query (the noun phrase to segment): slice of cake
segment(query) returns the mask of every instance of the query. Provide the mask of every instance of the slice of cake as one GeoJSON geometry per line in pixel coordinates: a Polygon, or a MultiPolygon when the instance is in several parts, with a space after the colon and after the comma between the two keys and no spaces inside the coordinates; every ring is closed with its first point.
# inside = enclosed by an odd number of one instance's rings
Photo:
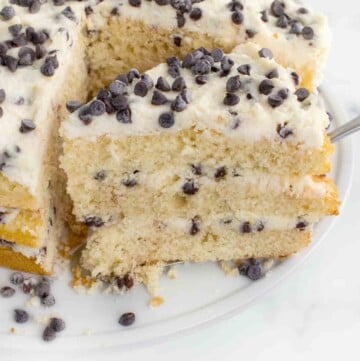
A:
{"type": "Polygon", "coordinates": [[[89,226],[91,230],[82,263],[95,277],[135,275],[139,267],[176,261],[200,262],[241,258],[277,257],[290,255],[305,247],[310,241],[312,225],[325,215],[338,214],[338,201],[335,184],[321,175],[329,170],[332,147],[325,132],[329,119],[320,96],[298,87],[290,69],[285,69],[274,61],[270,50],[249,43],[235,48],[232,53],[225,55],[220,49],[208,50],[201,48],[187,54],[182,61],[174,57],[142,74],[134,70],[117,77],[107,89],[102,89],[93,100],[74,111],[62,124],[61,131],[64,141],[64,154],[60,162],[68,177],[67,189],[74,203],[74,213],[78,220],[89,226]]]}

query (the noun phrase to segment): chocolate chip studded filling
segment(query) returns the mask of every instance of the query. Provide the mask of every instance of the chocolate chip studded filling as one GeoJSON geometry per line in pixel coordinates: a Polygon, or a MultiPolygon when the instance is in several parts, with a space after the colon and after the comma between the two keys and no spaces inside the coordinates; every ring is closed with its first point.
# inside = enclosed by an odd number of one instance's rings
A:
{"type": "Polygon", "coordinates": [[[194,181],[195,180],[188,180],[183,184],[182,189],[183,193],[184,193],[187,195],[192,195],[196,194],[199,190],[198,184],[197,186],[194,181]]]}

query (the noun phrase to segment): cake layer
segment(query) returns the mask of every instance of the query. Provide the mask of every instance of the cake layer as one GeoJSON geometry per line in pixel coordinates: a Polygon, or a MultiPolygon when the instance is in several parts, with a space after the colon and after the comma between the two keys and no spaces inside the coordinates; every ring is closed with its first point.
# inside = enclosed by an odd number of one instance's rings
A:
{"type": "Polygon", "coordinates": [[[198,233],[192,231],[193,235],[189,235],[189,230],[195,229],[188,220],[188,227],[186,232],[181,226],[177,232],[175,227],[169,227],[165,224],[159,223],[150,224],[150,220],[143,223],[134,221],[136,228],[129,228],[125,230],[115,226],[98,229],[89,237],[86,247],[82,255],[82,266],[91,272],[93,276],[117,275],[122,276],[132,271],[142,265],[160,264],[174,261],[195,262],[200,262],[249,258],[276,257],[287,256],[299,251],[308,245],[310,241],[311,231],[306,229],[293,229],[253,231],[249,233],[244,233],[239,229],[234,230],[232,224],[215,224],[207,229],[200,223],[198,233]]]}
{"type": "Polygon", "coordinates": [[[321,80],[321,70],[326,57],[329,45],[329,33],[326,19],[321,15],[313,12],[309,7],[298,1],[246,0],[239,3],[227,0],[206,0],[187,5],[187,10],[183,5],[184,13],[178,12],[177,6],[181,7],[180,3],[172,2],[160,7],[156,1],[142,1],[136,8],[126,1],[104,1],[95,6],[89,14],[89,32],[91,36],[89,53],[91,68],[91,78],[96,79],[94,89],[106,85],[120,72],[124,72],[132,68],[137,68],[142,72],[155,66],[160,60],[170,56],[182,57],[191,50],[202,46],[211,48],[220,47],[228,52],[237,45],[251,40],[263,47],[271,48],[278,62],[294,69],[302,75],[302,85],[311,89],[315,88],[321,80]],[[127,34],[124,36],[114,36],[114,34],[127,34]]]}
{"type": "Polygon", "coordinates": [[[338,204],[338,195],[334,184],[328,179],[321,177],[295,177],[274,175],[264,172],[225,166],[217,167],[206,167],[201,163],[190,164],[185,167],[170,165],[166,169],[160,168],[150,173],[145,169],[151,161],[151,157],[138,157],[143,161],[134,168],[124,170],[117,162],[110,167],[108,162],[102,161],[102,171],[96,171],[97,162],[82,162],[87,167],[85,176],[75,164],[69,172],[68,189],[74,202],[74,213],[79,221],[87,223],[92,219],[97,219],[100,225],[120,222],[123,218],[146,214],[151,214],[161,217],[168,214],[185,216],[190,212],[196,212],[200,214],[213,214],[229,211],[249,210],[262,215],[269,214],[291,216],[306,214],[313,216],[316,220],[325,215],[337,214],[338,204]]]}

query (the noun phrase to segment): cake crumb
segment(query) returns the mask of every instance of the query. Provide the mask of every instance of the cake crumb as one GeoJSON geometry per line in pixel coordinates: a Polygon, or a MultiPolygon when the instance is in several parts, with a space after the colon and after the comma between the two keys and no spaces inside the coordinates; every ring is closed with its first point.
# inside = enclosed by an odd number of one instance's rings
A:
{"type": "Polygon", "coordinates": [[[16,331],[14,327],[11,327],[10,329],[10,333],[14,334],[16,331]]]}
{"type": "Polygon", "coordinates": [[[90,289],[93,285],[95,283],[95,279],[89,276],[83,276],[82,273],[81,267],[78,265],[73,268],[72,269],[72,273],[73,277],[69,285],[73,288],[83,287],[87,289],[90,289]]]}
{"type": "Polygon", "coordinates": [[[161,306],[165,301],[161,296],[155,296],[151,299],[150,303],[150,307],[154,308],[157,307],[161,306]]]}
{"type": "Polygon", "coordinates": [[[232,261],[219,261],[219,265],[220,267],[224,272],[227,276],[236,277],[240,274],[239,273],[237,265],[232,261]]]}
{"type": "Polygon", "coordinates": [[[40,305],[40,298],[38,296],[34,296],[32,297],[25,303],[26,307],[39,307],[40,305]]]}
{"type": "Polygon", "coordinates": [[[176,279],[178,276],[177,271],[174,267],[170,267],[167,273],[167,277],[170,279],[176,279]]]}

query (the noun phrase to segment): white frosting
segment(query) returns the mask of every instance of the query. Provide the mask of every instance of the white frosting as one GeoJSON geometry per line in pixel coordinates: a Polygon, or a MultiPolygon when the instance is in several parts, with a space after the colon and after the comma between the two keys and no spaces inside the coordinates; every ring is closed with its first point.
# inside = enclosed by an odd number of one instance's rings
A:
{"type": "MultiPolygon", "coordinates": [[[[0,17],[0,42],[12,39],[7,26],[21,24],[25,27],[32,26],[37,30],[46,29],[51,39],[44,44],[48,51],[55,50],[60,64],[53,77],[46,77],[38,71],[45,59],[35,61],[33,65],[19,68],[13,74],[4,66],[0,66],[0,88],[6,91],[6,101],[0,105],[4,113],[0,120],[1,127],[0,142],[0,163],[7,161],[1,172],[11,181],[16,182],[26,187],[32,195],[36,195],[42,170],[45,147],[44,142],[50,126],[46,116],[56,100],[56,93],[67,69],[71,64],[71,56],[70,47],[76,42],[80,29],[80,23],[84,21],[88,29],[99,29],[105,24],[110,11],[117,5],[120,10],[120,17],[139,20],[156,27],[176,29],[176,11],[169,5],[160,7],[153,1],[143,1],[140,7],[129,6],[128,1],[110,0],[97,4],[95,0],[79,2],[68,1],[62,6],[54,6],[51,1],[42,5],[38,13],[30,14],[28,8],[10,4],[9,0],[0,0],[0,10],[5,6],[13,6],[17,15],[10,20],[5,21],[0,17]],[[36,125],[36,130],[25,134],[19,132],[21,119],[31,119],[36,125]],[[69,5],[77,18],[77,22],[72,21],[59,13],[69,5]],[[83,8],[90,4],[95,12],[86,18],[83,8]],[[24,97],[24,105],[15,104],[20,97],[24,97]],[[11,156],[4,160],[4,152],[11,156]],[[16,146],[20,147],[20,152],[16,151],[16,146]],[[61,27],[66,31],[58,31],[61,27]]],[[[244,23],[240,27],[231,21],[231,13],[227,6],[229,0],[206,0],[193,5],[202,9],[203,15],[199,21],[192,21],[186,13],[185,29],[202,32],[218,38],[225,44],[243,42],[247,36],[245,30],[249,29],[257,31],[253,41],[269,43],[275,30],[279,35],[280,43],[270,45],[278,49],[287,49],[285,54],[299,64],[315,62],[321,58],[318,54],[326,51],[328,43],[327,29],[322,16],[311,13],[303,17],[303,23],[313,27],[316,35],[311,45],[301,37],[288,36],[288,31],[274,26],[274,17],[267,23],[263,23],[259,16],[259,11],[270,6],[272,0],[242,0],[244,7],[244,23]]],[[[322,141],[321,130],[326,121],[322,116],[322,109],[312,102],[311,112],[300,107],[291,108],[291,102],[280,111],[260,107],[241,101],[243,115],[251,117],[252,123],[245,117],[242,125],[238,131],[229,133],[224,125],[204,121],[196,123],[198,127],[215,128],[231,136],[245,136],[251,140],[256,140],[264,134],[272,135],[274,117],[281,121],[287,113],[292,115],[291,125],[296,132],[296,141],[308,146],[318,147],[322,141]],[[259,126],[264,127],[261,132],[256,131],[259,126]]],[[[148,105],[148,98],[141,99],[133,97],[133,123],[131,127],[119,124],[111,117],[104,116],[85,128],[73,115],[64,127],[64,135],[70,138],[80,136],[97,136],[101,134],[145,134],[149,132],[160,132],[156,125],[158,113],[162,107],[155,108],[148,105]],[[138,120],[146,114],[146,123],[138,120]]],[[[186,112],[178,115],[176,125],[171,132],[190,125],[199,114],[209,115],[214,113],[208,106],[217,104],[215,111],[227,119],[226,110],[221,106],[221,98],[216,98],[216,103],[210,103],[223,87],[223,80],[209,84],[209,95],[202,94],[188,107],[186,112]]],[[[286,10],[293,16],[300,4],[294,0],[285,0],[286,10]]],[[[164,65],[150,72],[155,75],[164,71],[164,65]]],[[[17,56],[18,48],[9,50],[8,55],[17,56]]]]}
{"type": "MultiPolygon", "coordinates": [[[[251,44],[238,46],[229,56],[235,63],[229,76],[220,78],[218,73],[209,74],[209,82],[204,85],[197,85],[191,71],[187,69],[182,69],[181,75],[185,80],[187,87],[192,92],[192,100],[183,112],[174,112],[175,125],[168,129],[164,129],[158,123],[159,115],[170,110],[169,104],[157,106],[151,104],[152,90],[144,97],[137,96],[133,92],[134,83],[128,87],[130,108],[132,113],[132,124],[120,124],[116,119],[115,114],[104,114],[98,117],[94,117],[92,122],[86,126],[79,118],[78,111],[72,114],[63,123],[61,132],[64,137],[68,138],[87,137],[95,140],[97,136],[106,135],[113,137],[121,137],[133,135],[158,135],[164,132],[175,132],[193,127],[204,132],[214,130],[231,138],[238,138],[251,142],[266,139],[272,141],[281,139],[277,131],[277,125],[287,123],[289,128],[293,131],[293,135],[288,137],[285,141],[311,148],[320,148],[323,143],[324,130],[328,124],[328,118],[322,102],[318,94],[312,94],[303,102],[299,102],[295,93],[295,86],[289,70],[280,67],[275,61],[259,57],[258,52],[259,48],[251,44]],[[274,92],[284,88],[289,89],[289,95],[282,105],[273,109],[268,103],[268,96],[259,94],[258,87],[261,81],[265,79],[265,74],[276,68],[279,73],[279,78],[272,80],[275,86],[274,92]],[[251,64],[251,76],[239,75],[244,87],[236,94],[240,95],[240,102],[234,106],[227,106],[222,103],[226,92],[226,83],[229,77],[240,74],[236,70],[238,65],[251,64]],[[234,118],[238,118],[241,123],[236,129],[232,129],[234,118]],[[254,98],[249,101],[246,97],[246,93],[251,93],[254,98]],[[238,114],[234,117],[229,110],[238,114]]],[[[167,64],[161,64],[147,72],[155,83],[159,76],[163,76],[171,85],[174,80],[167,72],[167,64]]],[[[174,99],[179,92],[164,92],[168,99],[174,99]]]]}

